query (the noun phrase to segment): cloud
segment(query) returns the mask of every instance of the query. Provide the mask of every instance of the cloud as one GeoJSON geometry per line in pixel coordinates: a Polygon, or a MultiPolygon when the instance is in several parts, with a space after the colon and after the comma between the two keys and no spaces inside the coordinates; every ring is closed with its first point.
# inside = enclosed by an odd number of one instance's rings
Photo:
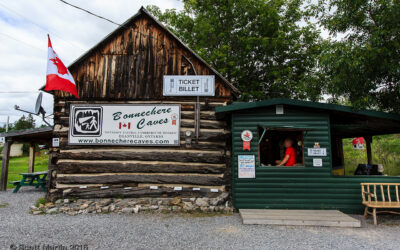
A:
{"type": "MultiPolygon", "coordinates": [[[[27,0],[16,0],[12,1],[0,0],[0,123],[1,127],[10,115],[10,122],[17,120],[23,113],[14,110],[15,103],[24,109],[33,110],[36,98],[39,92],[37,91],[45,82],[45,78],[47,54],[47,33],[51,36],[53,47],[64,63],[68,65],[96,44],[117,27],[110,23],[64,4],[60,1],[52,0],[31,1],[27,0]],[[10,91],[32,91],[32,93],[3,93],[10,91]]],[[[97,0],[87,1],[69,0],[69,2],[112,20],[121,24],[137,12],[141,6],[156,5],[163,10],[173,8],[180,9],[184,8],[182,2],[175,0],[143,0],[139,1],[125,0],[97,0]]],[[[43,105],[48,114],[52,113],[53,107],[53,95],[43,94],[43,105]]],[[[40,119],[36,120],[41,123],[40,119]]]]}

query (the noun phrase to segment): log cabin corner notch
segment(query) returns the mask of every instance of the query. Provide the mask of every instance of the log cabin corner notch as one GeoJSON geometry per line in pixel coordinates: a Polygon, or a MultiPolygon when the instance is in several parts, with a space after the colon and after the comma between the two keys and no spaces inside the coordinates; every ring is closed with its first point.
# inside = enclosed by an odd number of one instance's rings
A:
{"type": "Polygon", "coordinates": [[[68,67],[75,80],[80,100],[67,93],[53,90],[54,100],[54,125],[53,136],[60,138],[60,147],[52,152],[53,158],[48,170],[56,172],[47,195],[53,199],[61,196],[82,198],[105,197],[215,197],[221,193],[230,191],[230,132],[226,121],[217,119],[214,108],[225,105],[236,99],[239,93],[235,87],[195,53],[186,46],[173,34],[142,7],[137,14],[132,17],[79,58],[68,67]],[[70,109],[71,105],[100,105],[98,104],[139,105],[157,104],[180,105],[180,146],[148,147],[142,146],[128,147],[120,145],[111,146],[99,145],[73,145],[68,143],[70,109]],[[196,97],[182,97],[163,96],[163,75],[213,75],[215,79],[215,97],[200,97],[200,135],[198,141],[187,148],[183,139],[187,131],[195,131],[195,111],[196,97]],[[174,187],[182,187],[179,192],[174,187]],[[157,189],[149,188],[157,185],[157,189]]]}

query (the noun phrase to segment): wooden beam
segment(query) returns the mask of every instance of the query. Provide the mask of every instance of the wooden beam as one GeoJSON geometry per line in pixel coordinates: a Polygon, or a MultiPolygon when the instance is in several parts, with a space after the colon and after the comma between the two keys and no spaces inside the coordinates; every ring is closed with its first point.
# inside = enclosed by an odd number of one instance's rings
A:
{"type": "Polygon", "coordinates": [[[34,172],[35,156],[35,143],[33,142],[30,143],[29,152],[29,162],[28,173],[32,173],[34,172]]]}
{"type": "Polygon", "coordinates": [[[154,190],[147,187],[132,187],[128,189],[121,187],[115,187],[111,186],[107,189],[103,189],[99,187],[92,186],[90,187],[86,188],[78,188],[80,187],[64,189],[63,192],[63,197],[88,198],[94,198],[117,197],[130,198],[153,197],[177,197],[175,196],[184,197],[207,197],[211,198],[220,195],[220,192],[213,192],[209,189],[205,189],[201,188],[197,192],[190,188],[183,187],[181,191],[177,191],[172,188],[164,187],[160,187],[154,190]]]}
{"type": "Polygon", "coordinates": [[[1,185],[1,191],[6,191],[7,189],[8,174],[9,162],[10,150],[12,143],[12,141],[7,140],[4,145],[2,159],[2,167],[1,176],[0,183],[1,181],[0,187],[1,185]]]}
{"type": "Polygon", "coordinates": [[[214,174],[223,173],[226,169],[226,164],[223,163],[219,164],[206,163],[188,162],[164,161],[136,161],[130,160],[126,161],[118,160],[84,160],[58,159],[56,166],[57,174],[67,174],[90,173],[100,173],[137,172],[142,172],[153,173],[157,172],[176,173],[197,173],[214,174]]]}
{"type": "Polygon", "coordinates": [[[185,150],[165,148],[167,149],[140,148],[112,149],[101,148],[99,149],[94,148],[92,149],[83,149],[63,150],[62,149],[58,155],[58,159],[69,159],[92,160],[120,160],[118,161],[129,160],[154,161],[164,161],[187,162],[218,163],[225,163],[225,152],[216,150],[212,151],[200,150],[185,150]]]}
{"type": "Polygon", "coordinates": [[[135,183],[146,183],[169,184],[177,183],[184,184],[216,186],[224,184],[224,178],[223,174],[183,174],[161,173],[104,173],[100,174],[57,174],[57,183],[64,184],[84,184],[88,183],[95,184],[112,184],[135,183]]]}
{"type": "Polygon", "coordinates": [[[370,165],[374,164],[372,162],[372,152],[371,148],[372,138],[371,136],[365,136],[364,138],[366,143],[367,155],[367,161],[369,165],[370,165]]]}

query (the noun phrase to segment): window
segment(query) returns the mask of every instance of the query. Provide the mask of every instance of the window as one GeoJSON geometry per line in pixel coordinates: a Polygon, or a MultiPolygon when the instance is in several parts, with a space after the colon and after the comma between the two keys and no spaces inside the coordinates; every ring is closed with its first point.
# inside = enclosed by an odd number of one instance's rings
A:
{"type": "MultiPolygon", "coordinates": [[[[302,129],[288,128],[277,128],[259,127],[258,131],[259,135],[259,156],[260,166],[274,166],[278,165],[276,161],[281,161],[285,156],[286,149],[284,144],[286,140],[290,141],[293,148],[296,160],[291,166],[304,166],[304,131],[306,131],[302,129]]],[[[294,161],[294,159],[290,159],[289,162],[294,161]]]]}

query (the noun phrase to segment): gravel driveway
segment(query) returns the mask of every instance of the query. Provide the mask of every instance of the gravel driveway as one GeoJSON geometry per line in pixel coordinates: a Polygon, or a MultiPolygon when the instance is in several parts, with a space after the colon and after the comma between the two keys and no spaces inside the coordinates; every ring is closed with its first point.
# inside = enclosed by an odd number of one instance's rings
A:
{"type": "Polygon", "coordinates": [[[313,227],[242,225],[238,213],[232,216],[198,217],[158,214],[91,214],[72,216],[62,214],[52,215],[34,215],[28,214],[28,207],[44,194],[33,189],[23,188],[16,195],[10,192],[0,193],[0,245],[0,249],[10,249],[10,245],[15,245],[19,249],[29,249],[28,246],[40,245],[40,249],[47,249],[42,246],[57,246],[62,245],[66,247],[56,249],[70,249],[74,245],[87,245],[89,249],[373,249],[400,249],[400,217],[377,217],[381,224],[375,228],[369,220],[362,228],[352,229],[313,227]],[[8,202],[8,206],[1,205],[8,202]],[[23,244],[27,248],[20,248],[23,244]]]}

